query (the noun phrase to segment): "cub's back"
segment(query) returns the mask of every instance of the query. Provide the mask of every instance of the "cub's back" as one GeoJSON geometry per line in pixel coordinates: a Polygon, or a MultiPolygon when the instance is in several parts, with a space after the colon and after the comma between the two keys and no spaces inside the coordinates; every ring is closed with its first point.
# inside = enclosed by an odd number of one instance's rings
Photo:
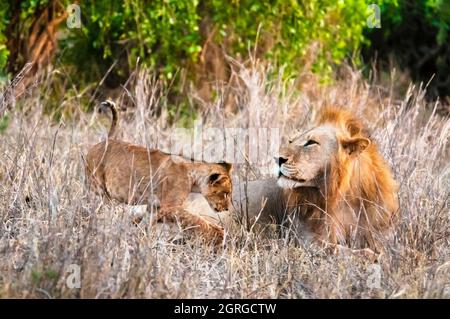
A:
{"type": "Polygon", "coordinates": [[[150,149],[140,146],[127,143],[120,141],[110,139],[101,142],[93,146],[89,151],[86,157],[86,172],[89,180],[96,191],[99,192],[103,191],[110,197],[126,202],[135,201],[129,197],[134,193],[140,196],[149,186],[150,178],[154,178],[164,174],[165,166],[170,166],[171,163],[170,156],[158,150],[150,149]],[[130,189],[131,186],[136,189],[130,189]]]}

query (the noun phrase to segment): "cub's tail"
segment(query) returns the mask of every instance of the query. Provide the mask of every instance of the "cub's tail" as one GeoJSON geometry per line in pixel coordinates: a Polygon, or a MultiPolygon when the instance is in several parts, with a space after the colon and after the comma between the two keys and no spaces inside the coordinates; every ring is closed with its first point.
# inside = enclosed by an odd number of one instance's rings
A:
{"type": "Polygon", "coordinates": [[[114,136],[116,129],[118,118],[118,116],[115,102],[114,102],[110,100],[106,100],[102,102],[101,102],[99,107],[98,110],[100,113],[106,113],[108,109],[111,110],[112,116],[112,120],[110,129],[108,134],[108,138],[112,138],[114,136]]]}

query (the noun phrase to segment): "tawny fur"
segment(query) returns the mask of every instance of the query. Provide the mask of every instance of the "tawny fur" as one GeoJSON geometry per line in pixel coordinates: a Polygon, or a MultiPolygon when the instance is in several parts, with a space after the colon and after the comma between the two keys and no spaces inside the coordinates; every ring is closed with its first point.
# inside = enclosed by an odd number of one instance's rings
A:
{"type": "Polygon", "coordinates": [[[313,233],[318,241],[334,245],[338,244],[358,248],[368,247],[376,251],[381,251],[380,242],[391,227],[398,209],[397,194],[397,186],[389,167],[377,149],[361,122],[347,110],[329,107],[320,112],[314,128],[306,132],[302,143],[317,134],[323,139],[315,146],[313,142],[295,147],[290,144],[285,146],[280,152],[286,162],[281,170],[290,178],[281,175],[282,185],[286,185],[282,195],[289,211],[295,211],[313,233]],[[324,147],[330,144],[326,158],[316,159],[310,154],[315,154],[313,147],[324,147]],[[287,182],[294,183],[296,187],[289,188],[287,182]],[[312,167],[314,172],[308,174],[308,167],[312,167]],[[305,154],[299,157],[299,151],[305,154]],[[301,161],[307,156],[307,162],[301,161]],[[298,187],[303,183],[306,187],[298,187]]]}
{"type": "MultiPolygon", "coordinates": [[[[108,138],[92,147],[86,157],[86,173],[91,187],[98,193],[120,202],[134,205],[139,204],[151,205],[154,201],[154,194],[159,199],[160,207],[155,220],[177,221],[184,227],[196,227],[206,239],[218,243],[222,243],[224,236],[223,228],[213,224],[200,217],[190,213],[182,208],[183,203],[191,192],[200,192],[206,199],[212,208],[218,211],[228,210],[230,203],[230,197],[232,186],[230,174],[231,164],[222,163],[212,164],[192,161],[156,150],[108,138]]],[[[113,102],[106,101],[102,103],[102,108],[110,108],[113,113],[114,120],[109,136],[113,136],[117,116],[113,102]]]]}

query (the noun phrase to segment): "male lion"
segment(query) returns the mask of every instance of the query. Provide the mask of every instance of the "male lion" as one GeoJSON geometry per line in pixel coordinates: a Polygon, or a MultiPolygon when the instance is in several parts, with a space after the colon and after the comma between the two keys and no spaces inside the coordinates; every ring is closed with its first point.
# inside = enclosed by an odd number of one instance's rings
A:
{"type": "Polygon", "coordinates": [[[249,218],[248,222],[252,224],[257,223],[260,230],[272,230],[268,225],[278,224],[287,225],[302,242],[315,242],[337,251],[352,252],[366,256],[374,257],[373,250],[381,252],[380,242],[384,234],[390,227],[398,207],[396,196],[397,187],[389,168],[360,122],[350,112],[343,109],[328,107],[320,112],[312,128],[291,138],[287,144],[282,147],[276,159],[279,173],[278,179],[259,180],[244,182],[234,187],[232,199],[234,207],[249,218]],[[365,249],[349,250],[349,247],[365,249]]]}
{"type": "Polygon", "coordinates": [[[291,138],[288,143],[281,148],[278,160],[279,175],[277,183],[282,189],[282,197],[288,213],[295,213],[317,240],[335,247],[342,245],[358,248],[370,248],[379,252],[381,236],[391,225],[398,206],[396,191],[397,187],[389,167],[359,120],[348,111],[340,108],[327,107],[320,111],[314,127],[291,138]]]}
{"type": "Polygon", "coordinates": [[[226,163],[220,163],[212,164],[200,162],[195,162],[154,149],[148,149],[144,147],[112,139],[114,134],[117,121],[117,113],[114,102],[110,101],[101,102],[100,111],[111,110],[113,118],[107,140],[101,142],[93,146],[89,151],[86,157],[86,172],[88,180],[97,193],[105,194],[108,198],[129,204],[154,204],[154,196],[158,198],[160,208],[157,212],[155,220],[179,221],[183,227],[189,227],[196,226],[206,238],[222,244],[224,235],[223,228],[211,223],[197,215],[190,213],[181,206],[191,192],[201,193],[212,208],[219,212],[229,209],[232,186],[230,174],[232,166],[226,163]]]}

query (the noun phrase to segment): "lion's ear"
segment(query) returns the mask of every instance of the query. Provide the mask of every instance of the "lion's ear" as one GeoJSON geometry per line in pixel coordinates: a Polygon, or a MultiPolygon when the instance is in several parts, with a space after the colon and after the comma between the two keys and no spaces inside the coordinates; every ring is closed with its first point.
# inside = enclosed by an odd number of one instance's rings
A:
{"type": "Polygon", "coordinates": [[[344,149],[349,155],[356,154],[356,155],[360,153],[366,149],[370,144],[372,142],[368,139],[363,137],[354,137],[356,138],[351,138],[345,139],[342,141],[342,145],[344,149]]]}

